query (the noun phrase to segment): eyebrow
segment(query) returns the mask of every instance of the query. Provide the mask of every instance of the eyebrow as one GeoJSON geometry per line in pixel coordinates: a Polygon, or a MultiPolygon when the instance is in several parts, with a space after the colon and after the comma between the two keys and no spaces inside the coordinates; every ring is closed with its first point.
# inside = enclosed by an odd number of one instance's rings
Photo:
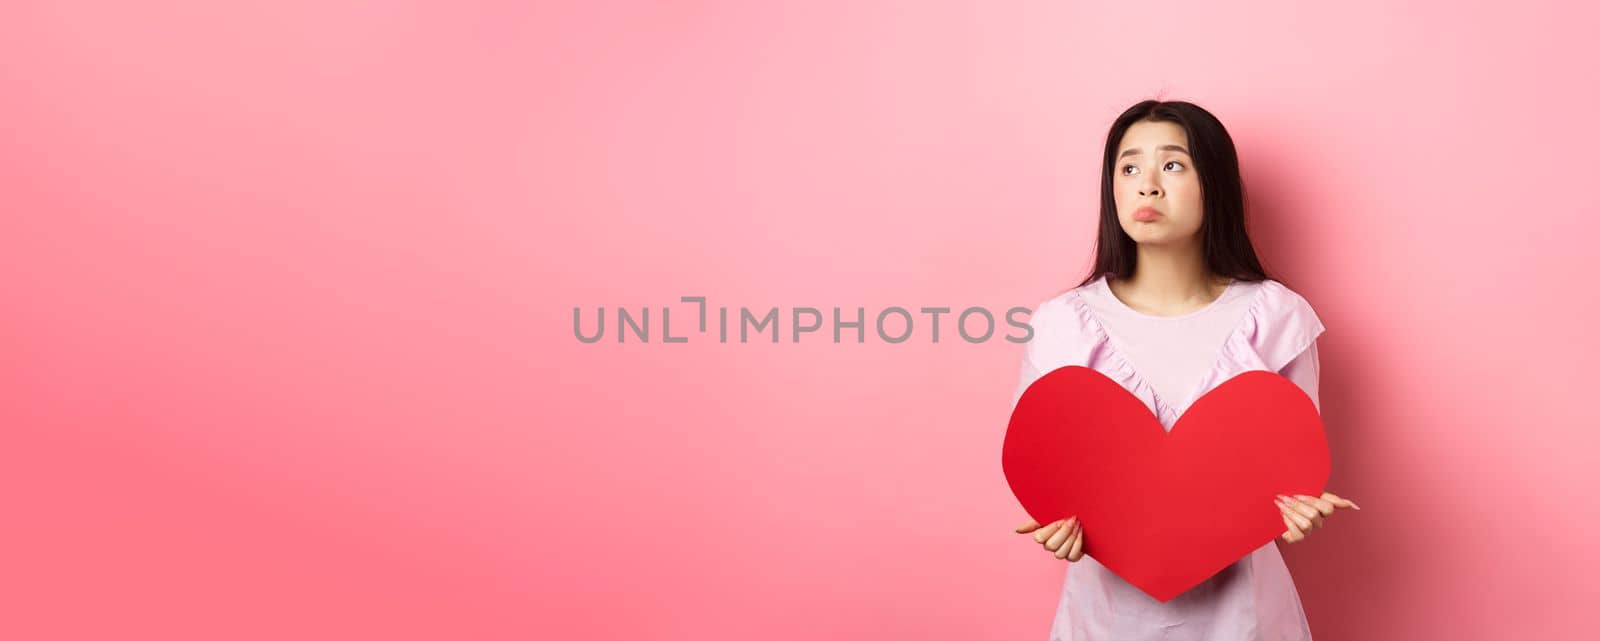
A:
{"type": "MultiPolygon", "coordinates": [[[[1157,148],[1159,150],[1166,150],[1183,152],[1187,155],[1191,155],[1186,149],[1178,145],[1163,145],[1157,148]]],[[[1124,151],[1118,156],[1119,159],[1127,156],[1141,154],[1142,150],[1135,148],[1131,148],[1124,151]]]]}

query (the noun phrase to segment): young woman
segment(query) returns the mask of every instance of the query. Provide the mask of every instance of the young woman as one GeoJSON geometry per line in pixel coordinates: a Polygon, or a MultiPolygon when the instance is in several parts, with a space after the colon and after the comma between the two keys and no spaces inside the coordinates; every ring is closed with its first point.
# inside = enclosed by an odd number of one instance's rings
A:
{"type": "MultiPolygon", "coordinates": [[[[1232,138],[1212,114],[1188,102],[1143,101],[1119,115],[1109,131],[1104,152],[1098,241],[1093,271],[1078,286],[1040,304],[1031,320],[1036,336],[1026,345],[1021,378],[1012,403],[1042,374],[1066,365],[1088,366],[1111,378],[1142,400],[1168,431],[1187,407],[1212,388],[1246,370],[1276,371],[1299,385],[1320,409],[1316,339],[1325,329],[1307,300],[1264,273],[1246,231],[1243,188],[1232,138]]],[[[1031,519],[1015,531],[1029,534],[1056,558],[1071,561],[1052,628],[1051,641],[1308,641],[1311,637],[1299,597],[1277,546],[1270,542],[1185,593],[1163,604],[1082,554],[1084,537],[1094,536],[1071,518],[1042,527],[1031,519]]],[[[1360,508],[1330,492],[1319,496],[1280,496],[1277,503],[1286,528],[1281,541],[1298,543],[1339,508],[1360,508]]]]}

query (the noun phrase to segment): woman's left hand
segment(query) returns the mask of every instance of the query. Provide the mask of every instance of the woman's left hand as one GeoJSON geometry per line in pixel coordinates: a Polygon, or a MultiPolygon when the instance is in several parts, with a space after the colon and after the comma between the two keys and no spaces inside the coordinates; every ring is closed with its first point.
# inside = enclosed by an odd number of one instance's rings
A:
{"type": "Polygon", "coordinates": [[[1276,501],[1288,530],[1279,537],[1288,543],[1295,543],[1305,539],[1308,533],[1323,526],[1325,518],[1332,515],[1337,508],[1348,508],[1361,509],[1357,504],[1325,491],[1321,497],[1311,497],[1306,495],[1278,496],[1276,501]]]}

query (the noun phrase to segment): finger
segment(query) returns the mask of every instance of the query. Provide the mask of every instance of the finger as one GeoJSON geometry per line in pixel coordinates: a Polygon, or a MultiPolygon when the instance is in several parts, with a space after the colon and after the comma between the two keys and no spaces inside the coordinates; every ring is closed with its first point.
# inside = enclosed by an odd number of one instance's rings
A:
{"type": "Polygon", "coordinates": [[[1296,513],[1292,512],[1288,506],[1283,504],[1283,499],[1275,499],[1271,501],[1278,505],[1278,516],[1282,516],[1286,528],[1283,532],[1283,540],[1293,543],[1296,539],[1295,535],[1301,534],[1301,529],[1299,529],[1299,521],[1296,521],[1296,513]]]}
{"type": "Polygon", "coordinates": [[[1348,507],[1358,510],[1362,509],[1355,502],[1346,499],[1329,492],[1324,492],[1322,498],[1331,502],[1340,507],[1348,507]]]}
{"type": "Polygon", "coordinates": [[[1062,525],[1063,521],[1055,521],[1034,533],[1034,538],[1036,542],[1043,543],[1048,538],[1062,525]]]}
{"type": "Polygon", "coordinates": [[[1324,517],[1332,515],[1337,508],[1333,502],[1319,497],[1313,497],[1305,495],[1295,495],[1295,497],[1302,502],[1312,506],[1320,512],[1324,517]]]}
{"type": "Polygon", "coordinates": [[[1312,523],[1309,517],[1293,509],[1292,507],[1280,500],[1279,502],[1280,508],[1285,517],[1291,520],[1302,531],[1311,529],[1312,523]]]}
{"type": "Polygon", "coordinates": [[[1084,535],[1080,524],[1078,533],[1074,538],[1068,558],[1069,562],[1075,562],[1081,559],[1083,555],[1084,543],[1084,535]]]}
{"type": "Polygon", "coordinates": [[[1300,502],[1300,501],[1280,495],[1280,499],[1285,506],[1309,519],[1320,518],[1320,512],[1315,508],[1309,505],[1300,502]]]}
{"type": "Polygon", "coordinates": [[[1302,528],[1308,535],[1313,530],[1320,529],[1324,524],[1325,518],[1317,508],[1308,503],[1292,499],[1288,499],[1291,505],[1295,506],[1297,512],[1307,516],[1311,523],[1310,527],[1302,528]]]}
{"type": "Polygon", "coordinates": [[[1057,550],[1070,534],[1075,523],[1075,519],[1068,519],[1073,523],[1068,523],[1061,527],[1051,536],[1048,539],[1044,545],[1048,549],[1052,551],[1057,550]]]}
{"type": "Polygon", "coordinates": [[[1282,515],[1287,530],[1280,536],[1288,543],[1296,543],[1304,538],[1304,534],[1286,511],[1282,515]]]}
{"type": "Polygon", "coordinates": [[[1305,539],[1305,535],[1297,529],[1287,530],[1280,537],[1287,543],[1292,544],[1300,542],[1305,539]]]}
{"type": "Polygon", "coordinates": [[[1326,518],[1315,506],[1301,500],[1294,500],[1294,504],[1299,504],[1299,512],[1303,513],[1310,512],[1310,516],[1306,516],[1310,519],[1310,528],[1304,528],[1308,534],[1315,529],[1322,529],[1322,525],[1326,518]]]}
{"type": "Polygon", "coordinates": [[[1054,551],[1054,556],[1059,559],[1064,559],[1070,554],[1073,542],[1079,538],[1081,531],[1081,525],[1075,523],[1067,537],[1063,541],[1062,545],[1054,551]]]}
{"type": "Polygon", "coordinates": [[[1041,525],[1035,520],[1030,518],[1028,521],[1014,530],[1018,533],[1027,533],[1038,529],[1041,525]]]}

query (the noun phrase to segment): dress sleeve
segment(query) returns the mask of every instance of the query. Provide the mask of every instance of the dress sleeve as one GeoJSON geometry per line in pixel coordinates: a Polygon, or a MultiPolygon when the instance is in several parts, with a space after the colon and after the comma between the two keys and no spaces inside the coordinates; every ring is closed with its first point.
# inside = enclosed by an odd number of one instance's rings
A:
{"type": "Polygon", "coordinates": [[[1045,374],[1040,364],[1041,327],[1037,322],[1041,313],[1046,308],[1042,305],[1037,307],[1030,323],[1033,327],[1033,336],[1023,346],[1023,352],[1018,383],[1011,398],[1011,407],[1013,411],[1026,389],[1045,374]]]}
{"type": "Polygon", "coordinates": [[[1038,304],[1028,323],[1034,330],[1031,339],[1024,344],[1018,382],[1011,399],[1012,411],[1028,387],[1048,373],[1066,365],[1087,365],[1093,362],[1101,352],[1102,339],[1085,331],[1085,320],[1070,301],[1072,291],[1038,304]]]}
{"type": "Polygon", "coordinates": [[[1262,359],[1268,371],[1281,372],[1289,363],[1302,356],[1324,331],[1325,327],[1313,308],[1306,299],[1276,281],[1267,281],[1267,290],[1251,313],[1250,326],[1246,333],[1251,347],[1262,359]]]}
{"type": "Polygon", "coordinates": [[[1287,378],[1299,386],[1311,399],[1320,415],[1320,406],[1319,390],[1320,378],[1320,365],[1316,342],[1314,340],[1301,354],[1280,370],[1279,374],[1287,378]]]}
{"type": "MultiPolygon", "coordinates": [[[[1246,319],[1246,325],[1241,333],[1261,369],[1278,373],[1294,382],[1309,396],[1320,414],[1320,367],[1317,341],[1326,328],[1314,309],[1305,298],[1275,280],[1268,280],[1263,283],[1264,290],[1246,319]]],[[[1246,350],[1238,350],[1242,356],[1246,350]]]]}

